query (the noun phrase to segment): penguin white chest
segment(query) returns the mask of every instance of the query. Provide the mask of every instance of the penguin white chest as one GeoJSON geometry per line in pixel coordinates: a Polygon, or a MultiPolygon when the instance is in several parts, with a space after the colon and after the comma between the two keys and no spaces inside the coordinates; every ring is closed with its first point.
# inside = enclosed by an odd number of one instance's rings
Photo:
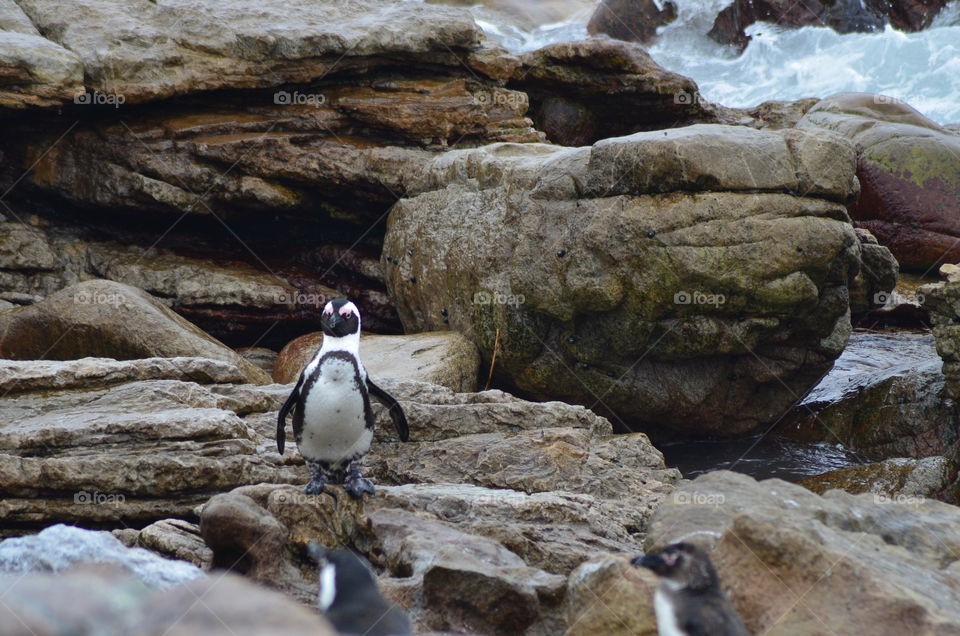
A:
{"type": "Polygon", "coordinates": [[[372,440],[372,431],[366,427],[364,401],[360,383],[365,381],[363,377],[359,377],[351,361],[333,358],[325,361],[315,381],[304,397],[304,410],[303,429],[299,446],[301,453],[305,458],[336,464],[364,454],[368,451],[372,440]]]}
{"type": "Polygon", "coordinates": [[[655,592],[654,599],[654,609],[657,620],[658,636],[686,636],[684,631],[681,630],[677,620],[675,608],[667,593],[658,587],[655,592]]]}

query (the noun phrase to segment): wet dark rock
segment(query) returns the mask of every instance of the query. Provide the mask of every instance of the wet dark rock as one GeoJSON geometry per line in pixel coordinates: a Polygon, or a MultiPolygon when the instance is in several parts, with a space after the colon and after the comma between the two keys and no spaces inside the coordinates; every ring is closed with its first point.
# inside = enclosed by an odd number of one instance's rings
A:
{"type": "Polygon", "coordinates": [[[822,26],[831,28],[840,33],[881,31],[887,22],[903,31],[919,31],[929,26],[933,18],[946,4],[946,0],[868,0],[864,2],[860,0],[809,0],[805,2],[792,2],[788,0],[736,0],[718,14],[709,35],[720,43],[736,45],[740,49],[745,48],[751,39],[744,31],[746,27],[755,22],[768,22],[784,27],[822,26]]]}
{"type": "Polygon", "coordinates": [[[904,332],[890,334],[859,332],[854,334],[849,345],[826,377],[777,427],[780,434],[799,440],[839,443],[862,457],[873,460],[901,457],[920,458],[942,456],[956,460],[960,451],[960,431],[955,407],[943,392],[945,379],[932,335],[904,332]]]}

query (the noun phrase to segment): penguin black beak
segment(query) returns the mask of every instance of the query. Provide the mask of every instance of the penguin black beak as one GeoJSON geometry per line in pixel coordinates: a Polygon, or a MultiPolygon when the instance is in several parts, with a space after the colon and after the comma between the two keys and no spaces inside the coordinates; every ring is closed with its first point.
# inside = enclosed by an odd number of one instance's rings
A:
{"type": "Polygon", "coordinates": [[[631,561],[631,565],[648,568],[656,572],[665,566],[663,559],[658,555],[644,555],[635,557],[631,561]]]}
{"type": "Polygon", "coordinates": [[[343,318],[338,315],[339,314],[334,313],[328,320],[331,330],[335,328],[339,323],[343,322],[343,318]]]}

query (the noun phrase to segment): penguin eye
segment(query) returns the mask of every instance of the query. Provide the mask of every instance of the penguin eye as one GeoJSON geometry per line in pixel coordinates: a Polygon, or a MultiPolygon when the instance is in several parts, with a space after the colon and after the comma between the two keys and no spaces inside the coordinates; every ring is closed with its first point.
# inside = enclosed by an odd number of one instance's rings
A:
{"type": "Polygon", "coordinates": [[[331,315],[333,314],[333,310],[332,305],[328,304],[327,304],[324,309],[323,311],[323,315],[331,315]]]}

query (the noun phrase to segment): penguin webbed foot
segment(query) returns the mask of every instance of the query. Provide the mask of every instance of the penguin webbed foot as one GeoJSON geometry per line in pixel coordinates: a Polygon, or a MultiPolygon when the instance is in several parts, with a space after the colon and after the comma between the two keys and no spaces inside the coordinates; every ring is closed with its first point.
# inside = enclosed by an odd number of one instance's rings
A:
{"type": "Polygon", "coordinates": [[[320,463],[307,461],[311,471],[311,478],[304,488],[304,493],[310,495],[319,495],[324,491],[325,485],[329,482],[328,471],[327,467],[320,463]]]}
{"type": "Polygon", "coordinates": [[[344,484],[344,489],[355,498],[359,499],[365,494],[374,494],[375,488],[371,481],[359,475],[348,477],[344,484]]]}
{"type": "Polygon", "coordinates": [[[324,491],[326,483],[323,479],[314,477],[304,486],[304,493],[310,495],[320,495],[324,491]]]}
{"type": "Polygon", "coordinates": [[[358,463],[352,463],[348,468],[343,485],[345,490],[354,497],[359,499],[365,494],[374,494],[375,488],[372,482],[361,475],[358,463]]]}

